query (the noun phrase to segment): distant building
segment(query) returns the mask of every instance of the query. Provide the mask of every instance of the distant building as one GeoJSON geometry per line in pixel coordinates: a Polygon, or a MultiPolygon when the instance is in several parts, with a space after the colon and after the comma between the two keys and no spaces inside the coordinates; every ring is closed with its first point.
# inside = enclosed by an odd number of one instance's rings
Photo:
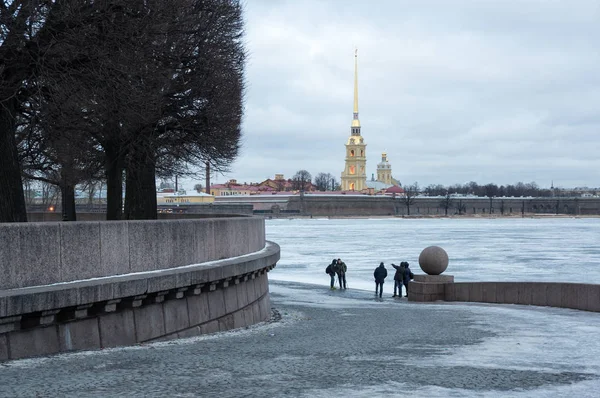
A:
{"type": "Polygon", "coordinates": [[[211,195],[204,193],[182,194],[166,193],[158,193],[157,196],[157,205],[181,205],[192,204],[209,203],[213,203],[215,198],[211,195]]]}
{"type": "Polygon", "coordinates": [[[386,152],[382,153],[382,160],[377,166],[377,180],[373,176],[371,181],[367,181],[366,174],[366,148],[367,144],[361,134],[361,126],[359,118],[358,103],[358,91],[357,52],[355,49],[354,88],[354,100],[353,119],[351,125],[351,134],[345,145],[345,166],[344,170],[341,174],[341,191],[357,191],[370,194],[381,192],[394,185],[401,185],[392,176],[392,170],[386,152]]]}
{"type": "Polygon", "coordinates": [[[367,189],[366,178],[366,144],[361,134],[361,127],[359,118],[358,103],[358,88],[357,65],[357,52],[355,49],[354,97],[353,119],[351,125],[351,134],[345,145],[346,149],[345,164],[344,170],[341,174],[341,187],[342,191],[361,191],[367,189]]]}

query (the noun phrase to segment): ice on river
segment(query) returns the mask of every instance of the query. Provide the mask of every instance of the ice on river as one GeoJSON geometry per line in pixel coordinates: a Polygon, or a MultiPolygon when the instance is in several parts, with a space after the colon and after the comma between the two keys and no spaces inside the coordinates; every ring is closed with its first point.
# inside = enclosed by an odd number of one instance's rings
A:
{"type": "MultiPolygon", "coordinates": [[[[373,269],[383,260],[391,275],[394,271],[390,264],[408,260],[414,273],[422,273],[418,264],[418,256],[425,247],[435,245],[445,248],[450,260],[446,274],[454,275],[456,281],[546,281],[600,283],[600,218],[479,218],[457,219],[453,218],[417,219],[388,218],[376,219],[324,219],[280,219],[266,220],[266,238],[281,245],[281,258],[277,266],[269,275],[270,279],[329,285],[329,278],[324,270],[333,258],[341,258],[348,266],[347,282],[350,288],[373,289],[373,269]]],[[[393,278],[388,276],[386,290],[393,289],[393,278]]]]}

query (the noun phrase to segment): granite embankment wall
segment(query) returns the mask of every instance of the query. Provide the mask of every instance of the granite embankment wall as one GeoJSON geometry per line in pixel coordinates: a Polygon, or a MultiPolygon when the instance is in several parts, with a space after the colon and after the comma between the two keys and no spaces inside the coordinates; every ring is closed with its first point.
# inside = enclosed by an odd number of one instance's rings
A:
{"type": "MultiPolygon", "coordinates": [[[[491,199],[483,197],[479,198],[452,198],[448,208],[448,215],[462,214],[469,215],[513,215],[528,214],[600,215],[600,198],[495,198],[491,199]]],[[[301,215],[324,216],[404,216],[409,214],[409,210],[402,197],[366,196],[351,195],[321,196],[302,195],[290,197],[286,205],[280,208],[287,211],[296,211],[301,215]]],[[[447,214],[442,198],[419,197],[410,205],[410,216],[438,216],[447,214]]]]}
{"type": "Polygon", "coordinates": [[[22,358],[66,351],[112,347],[190,336],[246,326],[270,319],[270,307],[267,272],[275,266],[279,258],[279,247],[274,243],[265,241],[264,219],[245,217],[194,220],[0,224],[0,317],[0,360],[22,358]]]}
{"type": "Polygon", "coordinates": [[[440,300],[452,302],[472,302],[506,304],[532,305],[574,309],[587,311],[600,312],[600,285],[576,283],[532,282],[495,282],[433,283],[419,282],[417,275],[414,281],[409,284],[409,301],[428,302],[440,300]]]}

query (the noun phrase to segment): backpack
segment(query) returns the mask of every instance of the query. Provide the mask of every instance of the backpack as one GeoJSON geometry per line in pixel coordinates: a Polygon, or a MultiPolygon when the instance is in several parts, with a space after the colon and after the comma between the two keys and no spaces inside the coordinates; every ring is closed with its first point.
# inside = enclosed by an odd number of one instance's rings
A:
{"type": "Polygon", "coordinates": [[[331,274],[332,272],[331,268],[331,264],[329,264],[326,268],[325,272],[328,274],[331,274]]]}

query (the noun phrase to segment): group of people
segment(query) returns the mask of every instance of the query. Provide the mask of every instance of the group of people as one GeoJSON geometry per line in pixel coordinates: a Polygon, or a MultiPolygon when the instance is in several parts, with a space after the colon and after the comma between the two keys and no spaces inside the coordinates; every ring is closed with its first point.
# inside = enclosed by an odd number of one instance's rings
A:
{"type": "MultiPolygon", "coordinates": [[[[396,271],[394,277],[394,292],[393,297],[402,297],[402,288],[404,285],[406,293],[405,297],[408,297],[408,285],[414,276],[409,266],[408,262],[403,261],[399,265],[391,264],[396,271]]],[[[333,260],[326,268],[325,272],[330,276],[330,289],[335,291],[336,275],[338,278],[340,289],[347,289],[346,275],[347,267],[345,263],[339,258],[333,260]]],[[[375,294],[382,298],[383,285],[388,273],[383,262],[381,262],[374,272],[375,284],[376,282],[375,294]]]]}
{"type": "MultiPolygon", "coordinates": [[[[394,277],[394,292],[393,297],[402,297],[402,286],[404,286],[406,293],[405,297],[408,297],[408,285],[414,276],[409,266],[409,263],[402,261],[399,266],[392,263],[392,267],[396,270],[394,277]],[[396,294],[397,290],[399,294],[396,294]]],[[[375,294],[382,298],[383,285],[388,273],[383,262],[381,262],[379,266],[374,270],[374,276],[376,285],[375,288],[375,294]]]]}
{"type": "Polygon", "coordinates": [[[335,283],[335,276],[338,275],[339,285],[340,289],[347,289],[346,276],[347,267],[345,263],[339,258],[337,259],[333,259],[331,263],[327,267],[325,272],[330,275],[331,280],[330,283],[330,290],[336,290],[335,283]]]}

